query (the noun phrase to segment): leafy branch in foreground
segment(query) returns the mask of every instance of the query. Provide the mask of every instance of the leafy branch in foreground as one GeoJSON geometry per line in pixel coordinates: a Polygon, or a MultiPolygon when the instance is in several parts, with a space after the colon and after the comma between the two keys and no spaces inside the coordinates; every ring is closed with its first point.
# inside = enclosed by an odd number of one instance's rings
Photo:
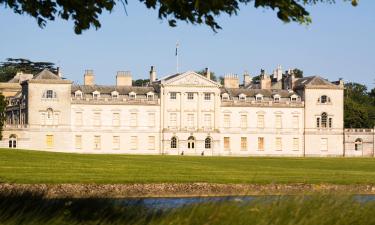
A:
{"type": "MultiPolygon", "coordinates": [[[[304,24],[310,23],[311,19],[305,6],[313,5],[320,3],[326,3],[330,4],[335,3],[335,0],[241,0],[137,0],[143,3],[149,9],[158,10],[158,17],[162,20],[167,20],[170,26],[175,27],[178,21],[183,21],[193,24],[204,24],[208,26],[215,32],[222,28],[215,19],[218,16],[224,14],[231,15],[237,15],[240,9],[240,5],[246,5],[253,3],[255,8],[263,8],[277,11],[277,16],[281,21],[288,22],[296,22],[304,24]]],[[[17,14],[26,14],[36,19],[39,26],[42,28],[46,26],[47,21],[53,21],[58,18],[65,20],[72,20],[74,23],[74,30],[76,34],[80,34],[91,27],[98,29],[102,26],[98,17],[105,11],[111,12],[116,4],[120,3],[126,10],[127,0],[91,0],[81,1],[59,0],[0,0],[0,4],[11,9],[17,14]]],[[[358,5],[358,0],[342,0],[349,1],[354,6],[358,5]]]]}

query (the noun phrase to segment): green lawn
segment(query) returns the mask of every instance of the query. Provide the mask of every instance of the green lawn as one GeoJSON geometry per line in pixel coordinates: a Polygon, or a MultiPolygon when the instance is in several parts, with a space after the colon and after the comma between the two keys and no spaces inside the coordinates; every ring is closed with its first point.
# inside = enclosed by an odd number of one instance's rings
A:
{"type": "Polygon", "coordinates": [[[0,149],[0,182],[29,183],[155,183],[168,182],[172,183],[189,182],[234,183],[318,183],[351,184],[355,183],[366,184],[375,184],[375,159],[367,158],[294,158],[222,157],[159,156],[123,155],[97,155],[57,153],[32,151],[0,149]]]}

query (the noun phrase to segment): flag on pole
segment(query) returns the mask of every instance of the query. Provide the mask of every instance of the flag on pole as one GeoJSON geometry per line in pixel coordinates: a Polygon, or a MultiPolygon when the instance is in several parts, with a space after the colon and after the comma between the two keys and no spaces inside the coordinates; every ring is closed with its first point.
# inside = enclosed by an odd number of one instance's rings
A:
{"type": "Polygon", "coordinates": [[[179,43],[177,41],[176,45],[175,56],[179,55],[178,54],[178,51],[179,43]]]}

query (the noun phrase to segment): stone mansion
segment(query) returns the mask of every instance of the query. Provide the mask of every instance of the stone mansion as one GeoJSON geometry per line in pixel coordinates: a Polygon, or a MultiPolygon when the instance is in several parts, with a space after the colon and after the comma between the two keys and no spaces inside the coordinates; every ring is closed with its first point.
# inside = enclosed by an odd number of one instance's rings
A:
{"type": "Polygon", "coordinates": [[[211,75],[207,68],[204,76],[191,71],[172,75],[157,79],[155,68],[151,67],[148,85],[140,87],[132,85],[132,74],[126,71],[118,72],[116,78],[116,85],[95,85],[95,76],[92,70],[87,70],[84,75],[84,84],[80,85],[63,78],[60,73],[55,74],[46,69],[36,75],[19,72],[10,82],[0,84],[0,91],[7,97],[8,103],[1,147],[79,153],[199,155],[212,156],[374,156],[374,130],[343,129],[343,94],[344,86],[342,81],[330,82],[318,76],[296,78],[292,71],[283,73],[280,66],[271,74],[267,74],[262,70],[259,80],[252,80],[249,74],[245,73],[241,84],[237,75],[225,75],[223,85],[209,79],[211,75]]]}

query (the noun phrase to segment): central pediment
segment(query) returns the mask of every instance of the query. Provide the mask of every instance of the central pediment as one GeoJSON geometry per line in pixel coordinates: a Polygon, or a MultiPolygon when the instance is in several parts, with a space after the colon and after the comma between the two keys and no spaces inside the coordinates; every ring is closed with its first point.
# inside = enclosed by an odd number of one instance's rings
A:
{"type": "Polygon", "coordinates": [[[162,80],[162,84],[168,86],[194,86],[215,87],[220,87],[221,85],[197,73],[192,71],[189,71],[184,73],[171,76],[166,78],[162,80]]]}

